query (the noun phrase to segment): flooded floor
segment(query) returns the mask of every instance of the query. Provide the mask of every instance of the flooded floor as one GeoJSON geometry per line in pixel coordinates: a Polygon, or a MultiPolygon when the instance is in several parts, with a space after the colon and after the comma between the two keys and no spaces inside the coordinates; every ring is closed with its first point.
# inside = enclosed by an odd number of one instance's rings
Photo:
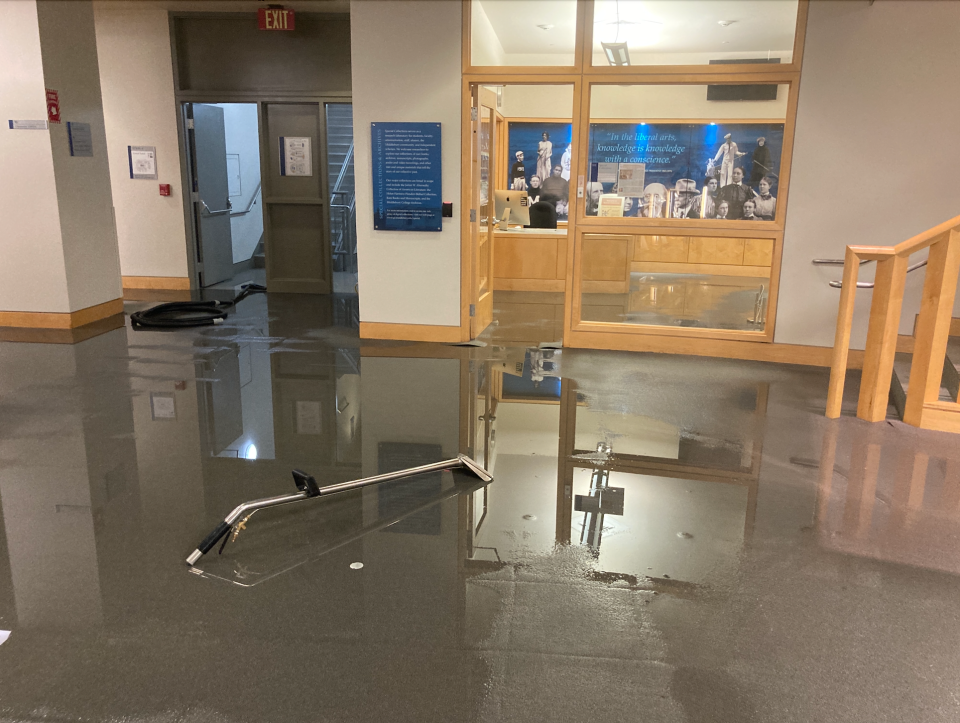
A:
{"type": "MultiPolygon", "coordinates": [[[[247,298],[224,326],[169,332],[117,329],[74,345],[0,342],[0,721],[247,722],[436,721],[919,722],[960,720],[960,449],[954,435],[919,431],[895,422],[824,419],[827,369],[660,355],[539,349],[508,341],[538,337],[535,329],[501,321],[482,348],[359,341],[355,297],[258,296],[247,298]],[[183,560],[229,511],[245,500],[296,492],[291,469],[305,470],[326,485],[452,457],[468,453],[494,474],[489,486],[461,473],[444,472],[257,512],[229,539],[190,567],[183,560]]],[[[846,385],[851,410],[858,394],[855,373],[846,385]]]]}

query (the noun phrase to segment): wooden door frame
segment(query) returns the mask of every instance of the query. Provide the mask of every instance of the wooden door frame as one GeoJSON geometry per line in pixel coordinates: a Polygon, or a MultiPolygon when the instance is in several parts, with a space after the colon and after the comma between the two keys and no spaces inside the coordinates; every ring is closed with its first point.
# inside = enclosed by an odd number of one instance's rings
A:
{"type": "MultiPolygon", "coordinates": [[[[461,215],[461,306],[460,337],[463,342],[473,338],[469,305],[475,303],[477,280],[476,259],[478,255],[478,235],[475,239],[469,214],[474,202],[472,168],[472,120],[473,86],[494,85],[569,85],[573,87],[573,133],[576,138],[579,115],[575,110],[579,107],[582,82],[582,75],[551,74],[547,75],[504,75],[494,74],[462,75],[461,177],[461,202],[463,211],[461,215]]],[[[568,239],[572,239],[576,228],[575,213],[580,201],[573,192],[570,196],[570,211],[568,225],[568,239]]],[[[571,272],[572,256],[572,245],[568,243],[567,274],[571,272]]],[[[578,166],[576,156],[571,161],[571,178],[576,178],[578,166]]],[[[494,107],[494,122],[502,118],[494,107]]],[[[509,123],[509,118],[504,118],[504,137],[509,123]]]]}

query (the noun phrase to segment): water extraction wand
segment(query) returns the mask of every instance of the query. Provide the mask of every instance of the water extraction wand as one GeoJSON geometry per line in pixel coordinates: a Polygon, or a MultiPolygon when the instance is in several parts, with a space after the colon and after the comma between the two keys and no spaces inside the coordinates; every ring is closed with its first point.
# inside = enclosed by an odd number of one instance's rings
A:
{"type": "Polygon", "coordinates": [[[193,566],[201,557],[212,549],[241,519],[261,509],[339,493],[396,480],[405,479],[426,473],[447,470],[462,470],[486,482],[494,481],[492,475],[467,456],[461,454],[454,458],[433,463],[323,487],[319,487],[314,477],[298,470],[291,472],[299,492],[289,494],[249,501],[238,505],[198,546],[186,559],[188,565],[193,566]]]}

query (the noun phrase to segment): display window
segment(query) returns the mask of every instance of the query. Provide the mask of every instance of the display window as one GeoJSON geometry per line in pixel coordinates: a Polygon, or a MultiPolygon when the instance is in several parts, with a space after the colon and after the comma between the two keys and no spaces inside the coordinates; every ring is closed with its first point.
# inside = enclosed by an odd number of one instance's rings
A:
{"type": "Polygon", "coordinates": [[[479,330],[488,322],[485,292],[500,294],[497,306],[562,304],[563,345],[615,349],[674,349],[676,337],[699,338],[697,349],[731,350],[730,342],[773,342],[800,73],[809,0],[464,0],[464,165],[470,168],[463,206],[479,212],[463,216],[464,290],[462,317],[479,330]]]}

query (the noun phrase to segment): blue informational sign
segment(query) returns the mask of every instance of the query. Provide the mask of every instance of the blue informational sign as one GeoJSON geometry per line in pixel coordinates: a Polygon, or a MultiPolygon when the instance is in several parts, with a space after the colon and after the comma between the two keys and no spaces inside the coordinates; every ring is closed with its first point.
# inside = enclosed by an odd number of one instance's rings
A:
{"type": "Polygon", "coordinates": [[[373,177],[374,225],[375,230],[426,231],[442,231],[441,125],[437,123],[371,123],[373,177]]]}

